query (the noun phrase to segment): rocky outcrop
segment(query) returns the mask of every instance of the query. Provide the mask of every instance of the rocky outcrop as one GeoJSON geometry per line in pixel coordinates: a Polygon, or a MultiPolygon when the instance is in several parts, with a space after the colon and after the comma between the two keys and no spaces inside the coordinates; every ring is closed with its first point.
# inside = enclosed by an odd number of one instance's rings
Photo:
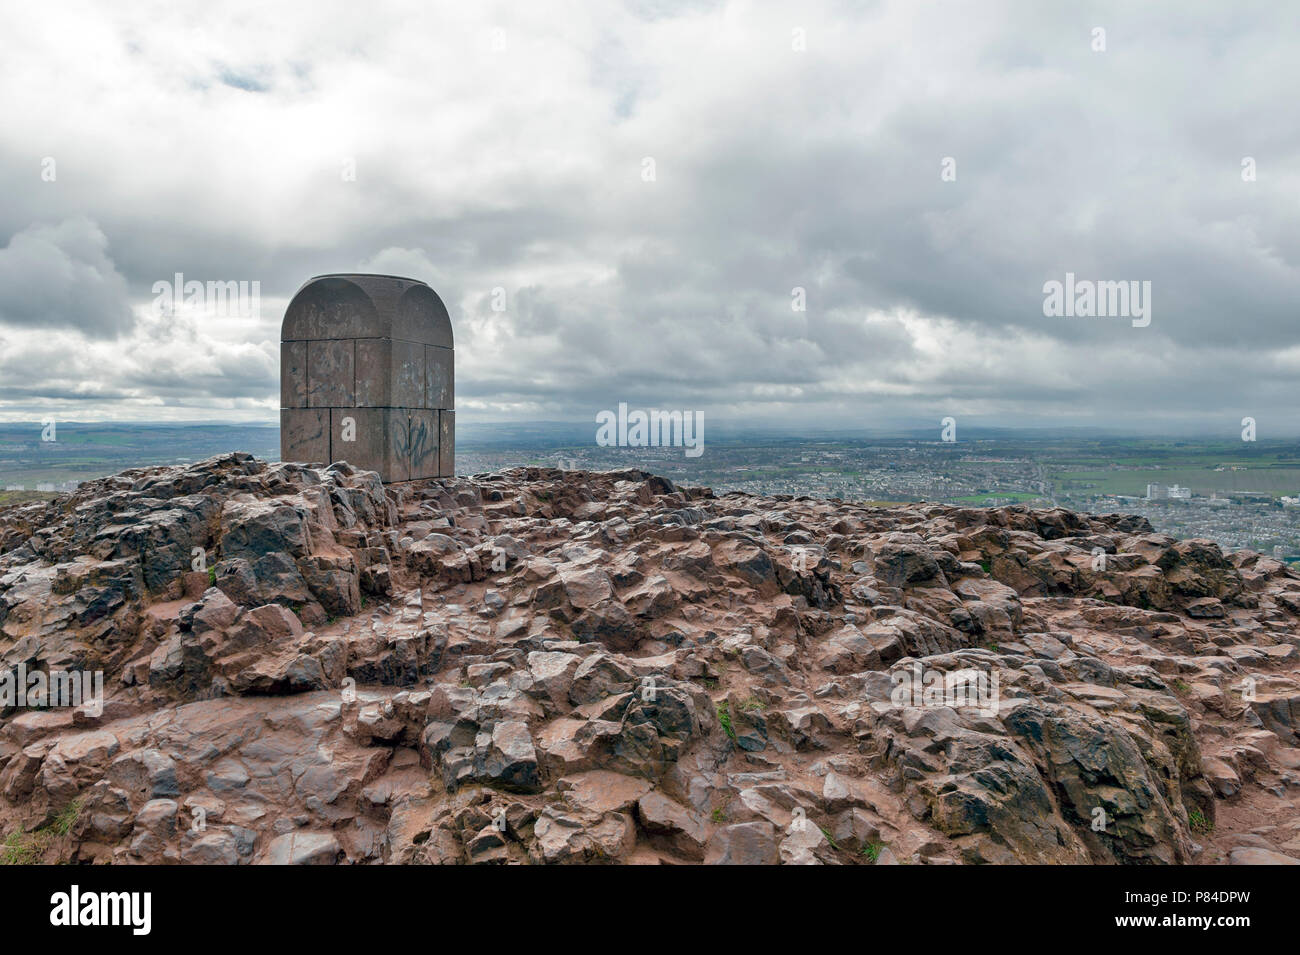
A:
{"type": "Polygon", "coordinates": [[[122,472],[53,501],[0,509],[0,662],[7,673],[103,672],[104,704],[38,709],[12,702],[0,713],[0,822],[13,839],[56,829],[61,838],[38,843],[61,861],[200,864],[471,863],[661,863],[769,864],[1261,862],[1300,858],[1300,827],[1289,809],[1300,765],[1300,577],[1279,561],[1158,535],[1140,518],[1021,508],[873,507],[835,501],[712,494],[633,469],[599,474],[531,468],[392,486],[344,464],[318,470],[231,454],[190,466],[122,472]]]}

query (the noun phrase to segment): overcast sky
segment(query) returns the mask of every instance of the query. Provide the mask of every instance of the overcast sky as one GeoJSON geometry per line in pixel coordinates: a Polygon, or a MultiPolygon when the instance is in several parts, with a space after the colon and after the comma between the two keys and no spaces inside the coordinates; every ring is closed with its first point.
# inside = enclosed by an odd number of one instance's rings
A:
{"type": "Polygon", "coordinates": [[[1287,3],[706,2],[245,3],[7,4],[0,87],[0,419],[277,419],[279,326],[288,297],[312,274],[371,270],[426,279],[448,304],[457,340],[457,405],[464,421],[581,419],[626,400],[633,407],[696,409],[727,423],[873,427],[953,416],[968,423],[1189,428],[1235,436],[1245,415],[1258,418],[1260,439],[1300,432],[1300,113],[1300,12],[1287,3]],[[1081,279],[1150,281],[1152,320],[1044,316],[1044,284],[1069,272],[1081,279]],[[261,282],[260,316],[154,311],[153,284],[181,272],[188,280],[261,282]],[[794,287],[806,289],[806,311],[792,309],[794,287]],[[493,311],[493,289],[505,289],[505,311],[493,311]]]}

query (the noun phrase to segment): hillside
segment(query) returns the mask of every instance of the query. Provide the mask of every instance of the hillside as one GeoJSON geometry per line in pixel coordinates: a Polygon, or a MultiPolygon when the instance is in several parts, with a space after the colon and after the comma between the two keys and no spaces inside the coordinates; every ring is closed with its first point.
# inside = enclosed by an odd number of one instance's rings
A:
{"type": "Polygon", "coordinates": [[[189,466],[136,469],[85,484],[73,495],[0,509],[0,652],[9,671],[104,671],[104,706],[4,709],[0,720],[0,814],[7,861],[243,863],[1204,863],[1300,862],[1300,821],[1291,802],[1300,764],[1299,577],[1274,559],[1154,534],[1144,518],[1010,507],[985,509],[917,504],[879,507],[804,498],[716,495],[634,470],[595,473],[534,468],[392,486],[343,464],[319,471],[233,453],[189,466]],[[982,682],[974,706],[957,692],[972,673],[982,682]]]}

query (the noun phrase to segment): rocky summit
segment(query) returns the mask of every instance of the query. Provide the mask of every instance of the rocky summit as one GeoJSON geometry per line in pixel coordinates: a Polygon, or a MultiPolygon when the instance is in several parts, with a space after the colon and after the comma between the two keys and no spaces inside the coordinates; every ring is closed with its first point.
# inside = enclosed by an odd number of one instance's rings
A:
{"type": "Polygon", "coordinates": [[[1155,534],[1144,518],[1016,507],[876,506],[807,498],[719,495],[636,470],[593,473],[536,468],[391,485],[343,463],[319,470],[231,453],[190,466],[138,469],[90,482],[54,501],[0,509],[0,648],[9,689],[32,675],[102,674],[103,697],[65,706],[7,696],[0,717],[0,808],[4,861],[237,864],[260,863],[1162,864],[1299,862],[1300,577],[1279,560],[1155,534]]]}

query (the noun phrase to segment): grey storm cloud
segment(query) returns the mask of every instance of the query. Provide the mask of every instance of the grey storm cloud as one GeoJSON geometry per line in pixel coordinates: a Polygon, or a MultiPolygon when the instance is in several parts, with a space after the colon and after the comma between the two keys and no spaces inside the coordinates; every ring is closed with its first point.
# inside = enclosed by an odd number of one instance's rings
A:
{"type": "Polygon", "coordinates": [[[108,240],[96,223],[82,216],[51,224],[36,223],[11,236],[0,254],[0,324],[31,328],[73,328],[92,338],[115,337],[129,330],[133,323],[127,284],[107,253],[108,240]]]}
{"type": "Polygon", "coordinates": [[[1300,348],[1294,305],[1300,295],[1300,131],[1287,118],[1300,77],[1298,21],[1273,3],[948,3],[814,1],[789,10],[744,2],[506,5],[449,11],[403,2],[362,10],[341,2],[273,8],[231,0],[229,24],[192,32],[195,5],[15,14],[15,51],[0,67],[0,178],[10,199],[0,209],[1,414],[17,415],[36,398],[97,400],[104,416],[224,409],[275,417],[278,321],[294,290],[312,274],[360,269],[424,277],[448,303],[457,335],[459,407],[471,419],[584,417],[620,402],[699,408],[772,422],[864,423],[957,413],[1007,425],[1049,416],[1102,425],[1291,415],[1300,348]],[[1152,323],[1045,316],[1043,286],[1069,272],[1083,279],[1151,281],[1152,323]],[[148,314],[152,285],[181,271],[187,279],[261,282],[261,315],[235,320],[199,313],[162,318],[148,314]],[[51,358],[44,329],[59,329],[77,360],[51,358]],[[57,183],[38,180],[45,155],[59,159],[57,183]]]}

